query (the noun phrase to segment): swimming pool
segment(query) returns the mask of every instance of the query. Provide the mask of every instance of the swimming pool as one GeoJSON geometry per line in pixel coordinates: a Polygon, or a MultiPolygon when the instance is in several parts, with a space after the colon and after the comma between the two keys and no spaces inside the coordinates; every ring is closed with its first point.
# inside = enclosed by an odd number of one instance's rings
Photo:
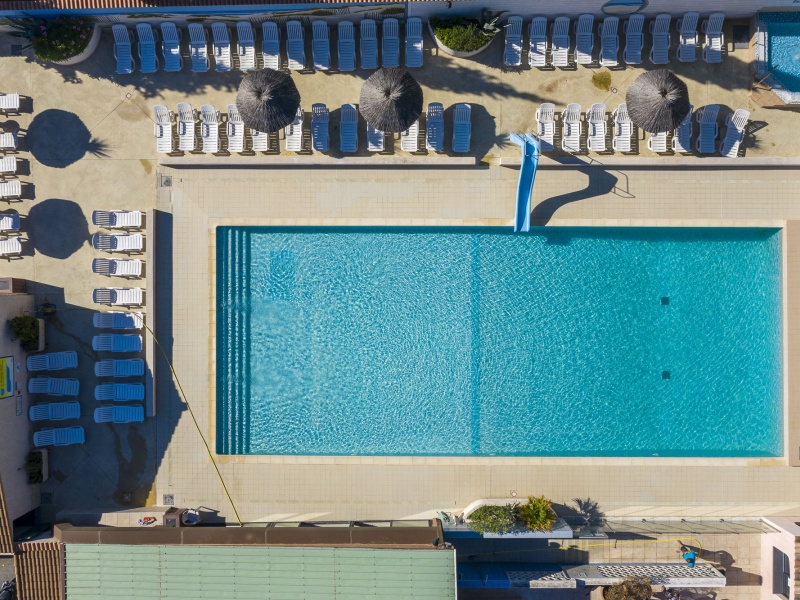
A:
{"type": "Polygon", "coordinates": [[[513,234],[504,229],[361,229],[218,227],[217,232],[217,452],[223,454],[338,455],[769,457],[782,455],[781,231],[776,229],[534,228],[530,234],[513,234]]]}
{"type": "MultiPolygon", "coordinates": [[[[766,46],[766,61],[766,65],[760,65],[758,69],[760,76],[768,75],[769,82],[779,95],[787,102],[798,102],[800,94],[800,13],[794,12],[775,12],[771,13],[758,13],[759,30],[765,31],[766,35],[758,35],[759,43],[766,46]]],[[[757,48],[758,55],[761,48],[757,48]]]]}

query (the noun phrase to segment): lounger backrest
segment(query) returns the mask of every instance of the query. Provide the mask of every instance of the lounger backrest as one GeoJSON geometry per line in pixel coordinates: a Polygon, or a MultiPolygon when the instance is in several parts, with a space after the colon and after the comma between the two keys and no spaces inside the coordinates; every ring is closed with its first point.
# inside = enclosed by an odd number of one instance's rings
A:
{"type": "Polygon", "coordinates": [[[207,38],[205,28],[201,24],[193,23],[188,26],[190,37],[190,44],[194,47],[199,46],[206,47],[207,42],[207,38]]]}
{"type": "Polygon", "coordinates": [[[287,36],[289,40],[303,40],[303,28],[300,22],[296,21],[289,21],[287,24],[287,36]]]}
{"type": "Polygon", "coordinates": [[[723,13],[712,13],[709,18],[704,29],[704,33],[711,35],[717,35],[721,34],[724,22],[725,14],[723,13]]]}
{"type": "Polygon", "coordinates": [[[702,124],[716,123],[717,118],[719,111],[719,105],[707,105],[700,111],[696,113],[698,122],[702,124]]]}
{"type": "Polygon", "coordinates": [[[382,25],[383,29],[383,38],[396,39],[399,37],[399,32],[398,21],[392,18],[388,18],[384,20],[382,25]]]}
{"type": "Polygon", "coordinates": [[[750,113],[749,111],[742,109],[737,109],[733,115],[730,122],[735,128],[739,133],[743,132],[746,126],[749,119],[750,113]]]}
{"type": "Polygon", "coordinates": [[[695,12],[688,12],[683,15],[680,21],[680,25],[679,32],[686,34],[692,34],[696,33],[697,29],[697,25],[699,17],[699,13],[695,12]]]}
{"type": "Polygon", "coordinates": [[[632,15],[627,21],[625,27],[626,27],[625,32],[628,35],[636,35],[641,34],[643,29],[644,21],[645,20],[643,15],[632,15]]]}
{"type": "Polygon", "coordinates": [[[227,26],[224,23],[216,22],[212,24],[212,33],[214,40],[215,44],[226,45],[230,43],[227,26]]]}
{"type": "Polygon", "coordinates": [[[180,39],[178,31],[174,23],[167,22],[161,24],[161,28],[162,36],[163,41],[168,44],[178,44],[180,39]]]}
{"type": "Polygon", "coordinates": [[[553,25],[552,35],[554,39],[561,38],[569,36],[569,31],[570,19],[566,17],[557,17],[553,25]]]}
{"type": "Polygon", "coordinates": [[[329,112],[325,104],[321,103],[316,103],[312,105],[312,121],[321,122],[327,122],[329,118],[329,112]]]}
{"type": "Polygon", "coordinates": [[[186,123],[194,123],[194,117],[193,110],[190,104],[181,102],[177,106],[179,120],[186,123]]]}
{"type": "Polygon", "coordinates": [[[377,30],[375,21],[368,19],[364,19],[361,23],[360,27],[360,31],[362,39],[369,40],[373,40],[377,39],[377,30]]]}
{"type": "Polygon", "coordinates": [[[406,27],[406,38],[410,40],[418,40],[422,38],[422,23],[421,19],[413,17],[407,20],[406,27]]]}
{"type": "Polygon", "coordinates": [[[236,123],[243,123],[240,113],[239,113],[237,105],[233,104],[229,104],[227,107],[228,121],[236,123]]]}
{"type": "Polygon", "coordinates": [[[564,122],[580,122],[581,105],[576,103],[570,103],[567,107],[562,114],[562,118],[564,122]]]}
{"type": "Polygon", "coordinates": [[[603,38],[616,38],[618,29],[618,24],[619,20],[618,17],[607,17],[603,20],[602,29],[602,34],[601,34],[603,38]]]}
{"type": "Polygon", "coordinates": [[[118,24],[112,26],[112,30],[114,37],[115,43],[118,47],[122,47],[126,46],[130,47],[131,43],[130,37],[128,29],[125,25],[118,24]]]}
{"type": "Polygon", "coordinates": [[[328,27],[327,22],[323,21],[316,21],[312,23],[312,34],[315,41],[329,41],[328,31],[328,27]]]}
{"type": "Polygon", "coordinates": [[[154,115],[155,119],[157,123],[166,125],[171,123],[171,117],[169,109],[163,105],[157,105],[153,107],[154,115]]]}
{"type": "Polygon", "coordinates": [[[353,104],[346,104],[341,107],[340,113],[341,115],[341,123],[357,123],[357,110],[353,104]]]}
{"type": "Polygon", "coordinates": [[[338,31],[339,41],[354,41],[354,28],[352,22],[344,21],[339,23],[338,27],[338,31]]]}
{"type": "Polygon", "coordinates": [[[594,18],[592,15],[586,14],[582,14],[579,18],[576,24],[576,33],[579,35],[583,35],[592,34],[593,30],[594,18]]]}
{"type": "Polygon", "coordinates": [[[671,21],[671,16],[668,14],[659,14],[656,18],[652,25],[652,32],[654,35],[658,34],[662,34],[669,33],[669,28],[671,21]]]}
{"type": "Polygon", "coordinates": [[[546,37],[547,19],[544,17],[538,17],[533,19],[530,25],[530,29],[529,33],[531,40],[531,42],[544,40],[546,37]]]}
{"type": "Polygon", "coordinates": [[[209,105],[202,105],[201,108],[201,118],[204,123],[209,124],[218,124],[217,111],[213,106],[209,105]]]}
{"type": "Polygon", "coordinates": [[[136,25],[137,34],[139,38],[139,42],[148,46],[155,45],[155,39],[152,26],[149,24],[141,23],[136,25]]]}
{"type": "Polygon", "coordinates": [[[589,121],[596,122],[605,121],[606,108],[605,104],[601,103],[594,103],[590,108],[588,112],[587,118],[589,121]]]}
{"type": "Polygon", "coordinates": [[[442,103],[433,102],[428,104],[426,116],[427,122],[443,122],[444,118],[444,108],[442,103]]]}
{"type": "Polygon", "coordinates": [[[522,38],[522,31],[523,19],[518,16],[509,17],[507,26],[505,28],[505,34],[507,39],[518,38],[522,38]]]}
{"type": "Polygon", "coordinates": [[[262,35],[265,41],[276,42],[280,42],[280,30],[275,22],[263,22],[262,25],[262,35]]]}
{"type": "Polygon", "coordinates": [[[618,123],[626,123],[630,122],[630,118],[628,112],[626,103],[624,103],[619,105],[615,111],[614,120],[618,123]]]}
{"type": "Polygon", "coordinates": [[[254,33],[252,25],[248,22],[238,22],[236,27],[237,31],[237,39],[240,44],[245,44],[252,45],[254,42],[254,33]]]}

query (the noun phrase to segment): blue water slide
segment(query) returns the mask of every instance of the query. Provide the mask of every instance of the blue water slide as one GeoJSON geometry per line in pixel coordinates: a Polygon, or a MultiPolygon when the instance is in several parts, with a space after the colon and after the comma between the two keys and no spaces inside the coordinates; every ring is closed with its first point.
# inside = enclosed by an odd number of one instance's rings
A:
{"type": "Polygon", "coordinates": [[[521,146],[522,158],[518,183],[514,232],[528,232],[530,227],[531,197],[534,180],[538,166],[540,151],[540,140],[532,134],[513,134],[509,136],[511,141],[521,146]]]}

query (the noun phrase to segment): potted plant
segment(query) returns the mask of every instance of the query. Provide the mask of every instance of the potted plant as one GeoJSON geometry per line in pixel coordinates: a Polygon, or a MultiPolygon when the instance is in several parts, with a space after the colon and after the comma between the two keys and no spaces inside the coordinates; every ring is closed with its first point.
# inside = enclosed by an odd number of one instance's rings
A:
{"type": "Polygon", "coordinates": [[[87,18],[67,16],[63,15],[58,17],[45,19],[34,17],[9,18],[10,25],[16,30],[11,35],[24,38],[29,42],[27,48],[33,48],[35,59],[45,62],[52,62],[63,65],[73,65],[87,59],[95,51],[100,39],[100,26],[87,18]]]}
{"type": "Polygon", "coordinates": [[[605,600],[647,600],[652,596],[653,590],[649,579],[641,577],[629,577],[617,584],[607,586],[603,588],[603,596],[605,600]]]}
{"type": "Polygon", "coordinates": [[[28,315],[14,317],[8,321],[11,329],[12,341],[19,340],[22,348],[25,352],[34,352],[40,350],[40,346],[43,345],[43,336],[40,337],[40,320],[28,315]]]}
{"type": "Polygon", "coordinates": [[[468,524],[470,528],[479,533],[484,534],[488,533],[493,534],[502,534],[511,532],[514,528],[517,522],[517,503],[509,503],[505,505],[484,505],[479,507],[470,515],[468,524]]]}
{"type": "Polygon", "coordinates": [[[529,496],[527,502],[518,507],[518,513],[520,522],[529,530],[539,532],[550,531],[557,518],[551,506],[551,502],[543,496],[535,497],[529,496]]]}
{"type": "Polygon", "coordinates": [[[35,450],[30,452],[27,457],[23,468],[27,472],[28,478],[27,484],[31,485],[41,483],[47,479],[46,450],[35,450]]]}
{"type": "Polygon", "coordinates": [[[431,33],[438,47],[446,53],[459,58],[468,58],[476,55],[488,47],[500,29],[496,24],[501,13],[497,13],[484,9],[479,18],[450,17],[444,18],[432,17],[428,24],[431,33]]]}

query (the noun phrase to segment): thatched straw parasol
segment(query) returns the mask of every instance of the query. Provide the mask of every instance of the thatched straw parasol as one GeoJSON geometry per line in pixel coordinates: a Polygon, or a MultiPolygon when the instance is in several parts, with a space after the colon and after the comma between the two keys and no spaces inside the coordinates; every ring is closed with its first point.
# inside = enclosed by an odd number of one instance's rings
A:
{"type": "Polygon", "coordinates": [[[360,112],[368,123],[378,130],[388,132],[401,132],[406,130],[421,116],[423,104],[423,96],[421,87],[416,81],[406,70],[398,68],[378,69],[363,84],[360,95],[360,112]]]}
{"type": "Polygon", "coordinates": [[[632,84],[626,94],[626,101],[628,112],[634,124],[645,131],[653,133],[667,132],[678,127],[689,113],[691,107],[686,84],[669,70],[662,69],[647,72],[639,76],[632,84]]]}
{"type": "Polygon", "coordinates": [[[236,100],[236,104],[245,125],[260,132],[269,133],[277,131],[293,122],[300,103],[300,95],[291,77],[282,72],[266,68],[251,73],[244,77],[240,84],[236,100]]]}

